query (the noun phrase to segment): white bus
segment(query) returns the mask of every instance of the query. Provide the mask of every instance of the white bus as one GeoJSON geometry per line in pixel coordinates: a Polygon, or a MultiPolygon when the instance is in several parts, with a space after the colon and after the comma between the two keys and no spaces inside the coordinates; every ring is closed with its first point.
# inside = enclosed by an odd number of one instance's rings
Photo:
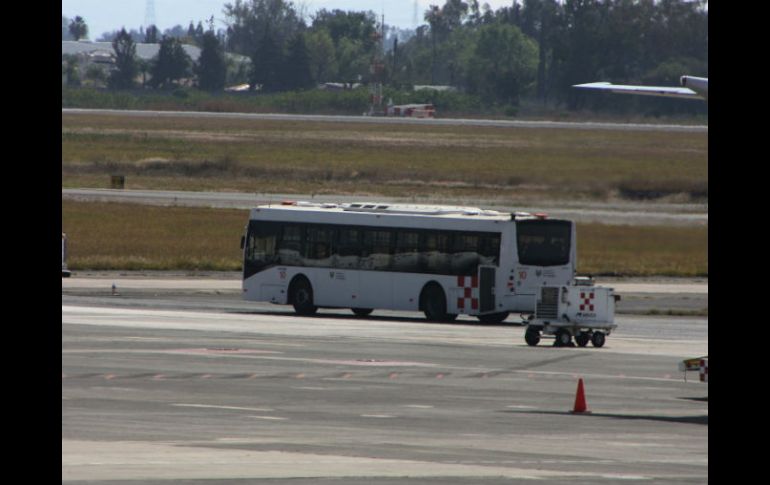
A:
{"type": "Polygon", "coordinates": [[[244,254],[243,277],[243,299],[293,305],[299,315],[312,315],[320,308],[350,308],[357,315],[368,315],[374,309],[421,311],[431,321],[451,321],[460,314],[471,315],[484,322],[502,322],[511,312],[534,313],[540,287],[569,285],[576,275],[575,223],[524,213],[506,213],[475,208],[378,203],[325,204],[302,202],[284,202],[278,205],[264,205],[253,208],[241,244],[244,254]]]}

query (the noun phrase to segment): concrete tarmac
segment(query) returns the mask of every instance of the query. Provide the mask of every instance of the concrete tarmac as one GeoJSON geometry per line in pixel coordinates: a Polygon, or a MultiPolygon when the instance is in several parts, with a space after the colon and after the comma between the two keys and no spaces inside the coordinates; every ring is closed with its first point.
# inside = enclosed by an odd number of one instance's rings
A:
{"type": "Polygon", "coordinates": [[[677,369],[678,360],[708,353],[706,318],[618,316],[618,327],[603,348],[553,348],[547,340],[532,348],[523,343],[523,328],[515,324],[485,325],[464,317],[452,324],[426,323],[419,313],[375,312],[370,318],[357,318],[345,310],[322,310],[317,317],[296,317],[288,307],[234,300],[215,293],[179,294],[138,289],[115,296],[62,288],[62,480],[68,483],[231,483],[403,483],[490,484],[531,482],[566,484],[623,483],[705,483],[708,479],[708,387],[691,375],[686,382],[677,369]],[[572,414],[578,378],[584,379],[589,414],[572,414]]]}
{"type": "MultiPolygon", "coordinates": [[[[136,271],[121,272],[113,271],[97,272],[75,272],[72,278],[62,278],[62,290],[68,294],[86,296],[111,295],[113,284],[118,295],[135,296],[140,294],[153,295],[178,296],[192,305],[201,300],[197,297],[208,295],[219,295],[214,305],[225,301],[233,305],[241,305],[241,272],[213,272],[199,273],[136,271]]],[[[652,314],[703,315],[708,313],[708,278],[598,278],[597,284],[614,288],[622,297],[616,308],[619,314],[652,314]]]]}
{"type": "Polygon", "coordinates": [[[452,126],[486,126],[508,128],[567,129],[588,130],[653,131],[676,132],[708,132],[708,125],[688,125],[598,122],[579,122],[476,119],[442,118],[423,118],[364,116],[287,114],[253,113],[172,111],[93,109],[62,108],[62,115],[102,115],[130,117],[196,118],[283,121],[298,121],[344,123],[437,125],[452,126]]]}

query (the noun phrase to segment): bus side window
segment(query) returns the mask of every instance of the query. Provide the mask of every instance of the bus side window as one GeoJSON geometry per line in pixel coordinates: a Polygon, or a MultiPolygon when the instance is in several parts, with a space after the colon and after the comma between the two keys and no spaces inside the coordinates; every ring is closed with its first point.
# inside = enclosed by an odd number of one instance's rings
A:
{"type": "Polygon", "coordinates": [[[420,250],[421,266],[425,272],[440,274],[451,274],[450,248],[451,236],[447,233],[426,233],[423,239],[420,250]]]}
{"type": "Polygon", "coordinates": [[[360,264],[361,249],[360,242],[360,237],[361,231],[357,229],[345,228],[339,229],[335,254],[336,258],[335,267],[346,269],[357,269],[360,264]]]}
{"type": "Polygon", "coordinates": [[[396,271],[411,272],[420,272],[420,264],[419,242],[420,236],[419,232],[401,229],[396,231],[396,247],[393,259],[393,268],[396,271]]]}
{"type": "Polygon", "coordinates": [[[479,236],[471,233],[459,233],[454,235],[452,260],[451,265],[452,274],[459,275],[475,275],[480,261],[479,252],[479,236]]]}
{"type": "Polygon", "coordinates": [[[320,226],[312,226],[307,228],[306,241],[305,265],[310,266],[320,266],[327,267],[331,266],[331,243],[333,232],[332,228],[320,226]]]}
{"type": "Polygon", "coordinates": [[[302,226],[298,225],[284,225],[277,250],[279,264],[290,265],[302,265],[302,260],[301,254],[302,252],[302,226]]]}
{"type": "Polygon", "coordinates": [[[481,264],[490,265],[499,265],[500,241],[500,234],[486,234],[481,237],[479,252],[481,264]]]}
{"type": "Polygon", "coordinates": [[[361,269],[376,270],[386,270],[390,269],[391,263],[391,251],[392,231],[386,230],[365,230],[363,233],[363,251],[361,263],[361,269]]]}

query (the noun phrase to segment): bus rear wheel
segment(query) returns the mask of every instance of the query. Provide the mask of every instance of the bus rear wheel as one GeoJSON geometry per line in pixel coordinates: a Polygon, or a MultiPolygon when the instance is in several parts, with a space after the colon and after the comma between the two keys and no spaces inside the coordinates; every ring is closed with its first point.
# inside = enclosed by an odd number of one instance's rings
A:
{"type": "Polygon", "coordinates": [[[429,284],[422,292],[420,300],[420,305],[426,317],[430,321],[452,321],[456,319],[457,314],[451,314],[447,312],[446,298],[443,289],[436,284],[429,284]]]}
{"type": "Polygon", "coordinates": [[[357,316],[367,316],[372,313],[373,309],[363,308],[351,308],[352,312],[357,316]]]}
{"type": "Polygon", "coordinates": [[[305,277],[299,277],[292,282],[290,292],[291,301],[297,314],[302,315],[312,315],[316,313],[318,308],[314,305],[312,285],[310,283],[305,277]]]}

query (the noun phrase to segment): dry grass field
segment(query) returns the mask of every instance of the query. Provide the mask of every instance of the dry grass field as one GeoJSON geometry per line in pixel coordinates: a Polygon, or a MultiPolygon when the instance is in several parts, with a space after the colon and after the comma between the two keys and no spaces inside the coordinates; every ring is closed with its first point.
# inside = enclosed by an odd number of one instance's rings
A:
{"type": "MultiPolygon", "coordinates": [[[[73,270],[105,270],[110,269],[147,270],[236,271],[241,269],[240,237],[248,217],[247,210],[164,207],[128,204],[63,201],[62,221],[69,238],[69,268],[73,270]]],[[[582,274],[644,276],[659,275],[682,276],[708,276],[708,239],[706,227],[639,227],[578,224],[578,271],[582,274]]]]}
{"type": "Polygon", "coordinates": [[[212,119],[133,117],[62,114],[62,178],[64,187],[109,187],[110,174],[126,175],[126,189],[230,190],[250,192],[313,193],[403,196],[428,193],[449,197],[493,196],[513,201],[524,198],[585,199],[673,197],[677,200],[708,199],[708,133],[440,126],[407,124],[401,125],[212,119]]]}
{"type": "MultiPolygon", "coordinates": [[[[442,126],[426,124],[366,124],[193,118],[123,117],[104,115],[62,114],[62,187],[109,188],[111,175],[125,175],[126,189],[200,190],[428,198],[497,199],[508,204],[566,199],[581,200],[654,199],[680,202],[708,200],[708,133],[442,126]]],[[[69,266],[73,269],[143,269],[240,270],[239,242],[247,211],[153,207],[136,205],[63,202],[63,229],[71,236],[69,266]]],[[[701,276],[708,274],[708,227],[641,227],[582,224],[578,226],[579,272],[586,274],[701,276]]]]}

